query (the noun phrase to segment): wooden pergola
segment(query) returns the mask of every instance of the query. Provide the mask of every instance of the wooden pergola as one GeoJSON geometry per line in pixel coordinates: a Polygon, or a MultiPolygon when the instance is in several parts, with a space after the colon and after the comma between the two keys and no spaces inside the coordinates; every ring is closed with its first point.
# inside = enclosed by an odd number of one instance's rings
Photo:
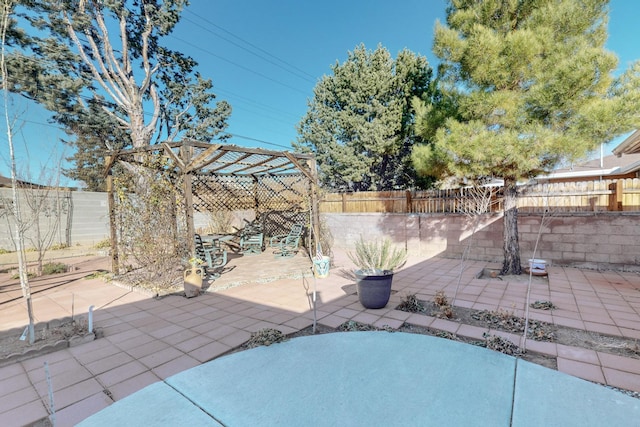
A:
{"type": "Polygon", "coordinates": [[[293,209],[295,204],[292,200],[304,198],[310,206],[311,227],[309,236],[312,249],[317,247],[319,236],[318,187],[315,157],[311,154],[304,154],[243,147],[227,144],[211,144],[188,139],[178,142],[168,142],[141,148],[111,152],[106,158],[105,171],[109,204],[112,248],[112,270],[117,273],[119,266],[116,220],[116,208],[112,168],[118,161],[141,166],[144,155],[162,156],[165,171],[168,167],[181,183],[186,222],[185,241],[193,243],[194,227],[194,211],[246,209],[251,206],[256,212],[256,216],[276,206],[282,210],[293,209]]]}

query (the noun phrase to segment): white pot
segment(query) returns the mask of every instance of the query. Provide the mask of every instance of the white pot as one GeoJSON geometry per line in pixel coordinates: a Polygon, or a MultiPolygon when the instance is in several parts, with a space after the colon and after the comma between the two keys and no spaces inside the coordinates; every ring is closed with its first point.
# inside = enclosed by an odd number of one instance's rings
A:
{"type": "Polygon", "coordinates": [[[530,259],[528,260],[529,264],[529,268],[533,270],[542,271],[546,271],[546,261],[541,259],[530,259]]]}

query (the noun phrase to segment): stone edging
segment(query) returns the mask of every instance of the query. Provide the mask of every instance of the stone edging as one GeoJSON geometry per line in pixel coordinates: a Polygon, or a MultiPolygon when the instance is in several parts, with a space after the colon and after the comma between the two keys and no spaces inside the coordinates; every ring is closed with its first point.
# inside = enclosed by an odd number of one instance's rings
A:
{"type": "MultiPolygon", "coordinates": [[[[102,336],[102,329],[96,328],[93,332],[82,335],[75,335],[68,338],[59,340],[54,343],[49,343],[38,347],[36,342],[33,347],[26,348],[24,352],[20,353],[13,353],[1,358],[0,359],[0,367],[2,367],[21,361],[47,354],[63,349],[77,346],[94,340],[102,336]]],[[[71,316],[52,320],[48,322],[40,322],[34,325],[34,330],[37,331],[44,329],[54,329],[64,324],[74,321],[71,316]]],[[[20,336],[23,332],[25,328],[14,328],[0,333],[0,338],[5,338],[11,336],[20,336]]],[[[75,320],[84,318],[85,317],[81,316],[75,320]]]]}

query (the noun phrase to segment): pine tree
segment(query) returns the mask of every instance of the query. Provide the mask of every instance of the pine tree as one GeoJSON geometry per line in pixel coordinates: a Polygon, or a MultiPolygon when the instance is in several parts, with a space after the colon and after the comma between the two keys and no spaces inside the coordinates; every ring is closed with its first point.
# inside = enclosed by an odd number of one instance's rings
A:
{"type": "Polygon", "coordinates": [[[325,187],[333,189],[366,190],[385,190],[416,184],[416,178],[410,164],[410,151],[417,137],[413,131],[413,117],[410,104],[413,97],[428,98],[431,70],[425,58],[406,50],[401,51],[394,61],[387,49],[380,46],[374,51],[367,50],[364,45],[358,45],[343,64],[336,63],[332,68],[333,74],[322,78],[314,89],[314,98],[309,102],[308,111],[298,127],[299,138],[294,145],[298,150],[315,152],[320,172],[320,179],[325,187]]]}
{"type": "MultiPolygon", "coordinates": [[[[504,259],[502,274],[521,274],[517,219],[517,183],[547,172],[564,160],[581,158],[601,143],[626,130],[628,124],[619,98],[612,89],[617,86],[612,74],[618,64],[616,56],[604,48],[607,36],[608,2],[604,0],[451,0],[447,12],[447,25],[436,24],[434,51],[441,60],[440,89],[449,100],[455,99],[455,115],[447,119],[431,140],[432,144],[415,147],[413,158],[416,168],[426,173],[437,171],[443,175],[469,181],[492,177],[504,180],[504,259]]],[[[427,110],[420,120],[428,122],[431,111],[427,110]]]]}

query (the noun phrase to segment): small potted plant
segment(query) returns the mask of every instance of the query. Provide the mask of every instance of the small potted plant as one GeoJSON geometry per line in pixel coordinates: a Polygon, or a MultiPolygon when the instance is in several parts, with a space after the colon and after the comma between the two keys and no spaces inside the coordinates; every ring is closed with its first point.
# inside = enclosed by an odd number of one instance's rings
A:
{"type": "Polygon", "coordinates": [[[361,235],[355,246],[355,252],[349,252],[348,255],[351,260],[358,268],[355,272],[358,297],[363,307],[373,309],[385,307],[390,297],[394,270],[402,266],[406,262],[407,256],[406,250],[392,247],[391,241],[388,239],[365,242],[361,235]]]}

